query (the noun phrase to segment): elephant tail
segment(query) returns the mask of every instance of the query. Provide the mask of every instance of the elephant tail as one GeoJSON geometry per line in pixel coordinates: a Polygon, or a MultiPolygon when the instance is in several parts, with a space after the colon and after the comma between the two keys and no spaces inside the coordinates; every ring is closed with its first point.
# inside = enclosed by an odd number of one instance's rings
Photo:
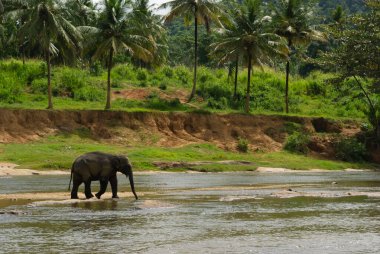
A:
{"type": "Polygon", "coordinates": [[[74,164],[71,169],[71,175],[69,183],[68,191],[72,190],[71,189],[71,185],[73,174],[73,168],[74,164]]]}

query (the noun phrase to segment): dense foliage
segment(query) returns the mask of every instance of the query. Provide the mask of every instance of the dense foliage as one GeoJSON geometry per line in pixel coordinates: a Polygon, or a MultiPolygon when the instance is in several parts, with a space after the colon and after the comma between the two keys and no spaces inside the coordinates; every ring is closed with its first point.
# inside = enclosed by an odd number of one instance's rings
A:
{"type": "Polygon", "coordinates": [[[30,99],[37,103],[45,100],[41,94],[49,94],[48,108],[53,108],[52,96],[57,98],[68,98],[78,101],[104,102],[109,110],[112,93],[122,89],[154,87],[171,95],[167,107],[160,93],[149,95],[150,104],[117,99],[114,106],[173,109],[186,110],[193,107],[202,109],[268,112],[288,112],[309,115],[323,115],[368,118],[372,132],[379,134],[379,78],[378,73],[379,31],[379,2],[375,0],[351,1],[347,0],[333,1],[279,0],[208,1],[178,0],[168,1],[165,6],[173,7],[166,17],[159,17],[151,8],[147,0],[104,0],[99,4],[89,0],[2,0],[0,32],[0,57],[23,59],[23,64],[15,60],[2,61],[0,75],[0,96],[2,104],[23,103],[30,99]],[[180,91],[197,100],[195,104],[184,104],[185,100],[179,95],[180,91]],[[45,64],[37,60],[25,60],[30,59],[44,59],[45,64]],[[299,78],[299,74],[309,74],[304,78],[299,78]],[[322,56],[322,60],[310,61],[322,56]],[[323,69],[327,74],[316,71],[323,69]]]}

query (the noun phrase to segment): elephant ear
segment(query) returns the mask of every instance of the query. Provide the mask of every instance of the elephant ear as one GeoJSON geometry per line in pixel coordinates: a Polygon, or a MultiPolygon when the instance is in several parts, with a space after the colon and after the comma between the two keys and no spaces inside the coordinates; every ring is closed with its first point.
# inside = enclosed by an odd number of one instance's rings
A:
{"type": "Polygon", "coordinates": [[[117,170],[120,170],[121,168],[121,161],[119,157],[118,156],[114,156],[111,160],[112,167],[117,170]]]}

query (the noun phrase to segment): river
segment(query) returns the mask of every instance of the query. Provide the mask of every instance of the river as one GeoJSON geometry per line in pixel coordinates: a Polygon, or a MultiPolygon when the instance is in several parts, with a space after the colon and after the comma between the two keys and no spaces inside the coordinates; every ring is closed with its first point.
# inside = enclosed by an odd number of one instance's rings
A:
{"type": "MultiPolygon", "coordinates": [[[[177,173],[159,174],[135,174],[136,191],[140,197],[136,202],[131,196],[117,200],[106,199],[101,201],[72,203],[45,203],[34,200],[0,200],[0,253],[177,253],[319,253],[380,253],[380,197],[352,196],[346,193],[363,192],[373,193],[380,192],[380,172],[337,172],[321,173],[315,172],[299,173],[248,173],[218,173],[196,174],[177,173]],[[314,196],[284,197],[275,193],[302,193],[317,194],[314,196]],[[318,193],[327,193],[329,197],[318,197],[318,193]],[[10,214],[16,210],[18,214],[10,214]]],[[[17,176],[0,178],[0,194],[24,193],[33,192],[53,193],[66,191],[68,183],[68,176],[17,176]]],[[[119,178],[120,192],[129,191],[128,181],[124,178],[119,178]]],[[[98,189],[98,185],[93,184],[93,193],[98,189]]]]}

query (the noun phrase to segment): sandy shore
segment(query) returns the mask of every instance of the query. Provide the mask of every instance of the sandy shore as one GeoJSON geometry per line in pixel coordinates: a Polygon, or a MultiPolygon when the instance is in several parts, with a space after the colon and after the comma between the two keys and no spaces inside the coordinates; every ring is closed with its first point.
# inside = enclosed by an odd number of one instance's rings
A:
{"type": "MultiPolygon", "coordinates": [[[[17,176],[40,175],[69,175],[70,173],[69,169],[67,170],[39,170],[25,169],[17,168],[19,165],[11,163],[0,162],[0,177],[9,176],[17,176]]],[[[293,173],[298,172],[302,173],[309,172],[335,172],[336,170],[313,169],[307,170],[296,170],[284,168],[260,167],[259,167],[253,172],[264,173],[293,173]]],[[[134,173],[137,175],[158,174],[169,174],[172,172],[162,171],[138,171],[134,173]]],[[[373,171],[366,169],[346,169],[340,171],[353,172],[358,172],[373,171]]],[[[186,171],[186,173],[201,173],[194,171],[186,171]]]]}
{"type": "Polygon", "coordinates": [[[25,169],[15,168],[19,166],[18,164],[9,163],[0,162],[0,176],[18,176],[39,175],[67,175],[71,173],[69,171],[57,170],[37,170],[25,169]]]}

